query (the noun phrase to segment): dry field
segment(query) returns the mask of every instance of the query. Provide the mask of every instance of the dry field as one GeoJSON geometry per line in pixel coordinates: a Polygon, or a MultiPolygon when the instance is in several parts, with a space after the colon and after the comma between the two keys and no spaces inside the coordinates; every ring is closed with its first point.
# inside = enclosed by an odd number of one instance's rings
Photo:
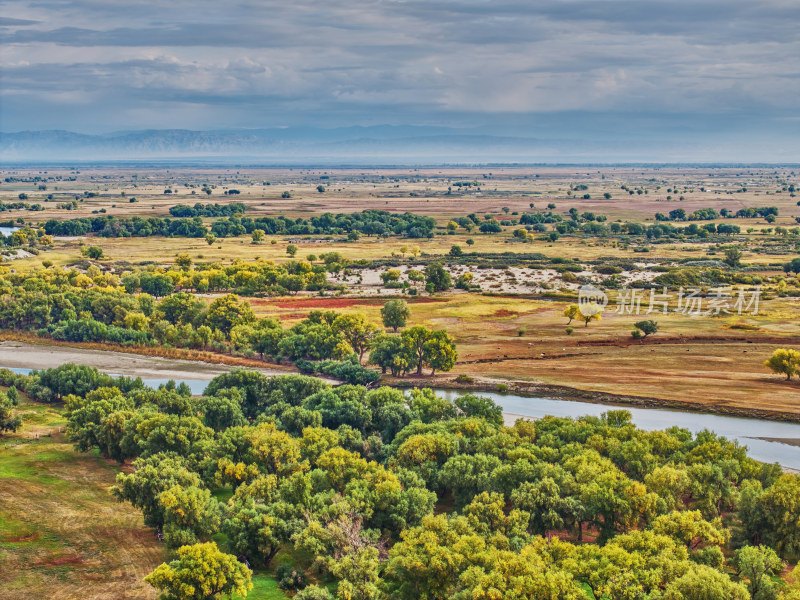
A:
{"type": "MultiPolygon", "coordinates": [[[[573,321],[574,333],[566,334],[567,319],[561,314],[566,303],[532,299],[459,293],[431,301],[412,301],[410,323],[446,329],[458,340],[459,358],[453,373],[489,377],[499,381],[537,381],[589,391],[659,399],[669,403],[699,404],[718,411],[751,409],[800,415],[800,381],[785,382],[764,368],[763,363],[776,347],[800,347],[800,302],[774,299],[763,305],[759,315],[694,316],[672,313],[665,315],[619,315],[607,310],[600,322],[593,322],[587,327],[573,321]],[[661,324],[659,333],[645,340],[635,341],[630,336],[634,321],[653,317],[661,324]]],[[[290,322],[302,319],[309,310],[329,308],[341,311],[362,312],[379,322],[380,299],[257,299],[252,302],[257,312],[290,322]]]]}
{"type": "Polygon", "coordinates": [[[796,208],[796,198],[781,190],[779,182],[794,178],[793,168],[635,167],[552,167],[421,168],[417,169],[279,169],[230,168],[208,169],[182,168],[125,171],[114,167],[80,169],[4,170],[4,178],[44,177],[61,176],[61,181],[46,181],[47,190],[38,190],[39,183],[9,181],[0,186],[0,200],[15,203],[18,193],[28,193],[28,203],[41,202],[45,208],[43,212],[9,211],[2,217],[40,220],[90,215],[93,211],[103,209],[117,216],[165,216],[173,204],[244,202],[253,214],[307,216],[328,212],[354,212],[366,209],[409,211],[441,218],[468,214],[499,213],[503,207],[520,212],[530,209],[530,202],[540,209],[553,202],[561,212],[573,207],[603,214],[612,219],[652,220],[655,212],[666,213],[677,207],[689,212],[702,207],[737,209],[754,206],[778,206],[784,215],[796,208]],[[87,191],[98,195],[81,199],[76,210],[57,209],[56,205],[84,196],[87,191]],[[456,188],[456,182],[476,182],[478,187],[456,188]],[[212,186],[210,196],[201,191],[204,184],[212,186]],[[223,193],[232,188],[241,192],[231,197],[223,193]],[[589,189],[570,191],[572,187],[584,185],[589,189]],[[282,198],[283,191],[291,193],[291,199],[282,198]],[[325,187],[324,194],[317,191],[319,184],[325,187]],[[620,189],[623,184],[635,193],[620,189]],[[48,193],[54,198],[45,203],[48,193]]]}

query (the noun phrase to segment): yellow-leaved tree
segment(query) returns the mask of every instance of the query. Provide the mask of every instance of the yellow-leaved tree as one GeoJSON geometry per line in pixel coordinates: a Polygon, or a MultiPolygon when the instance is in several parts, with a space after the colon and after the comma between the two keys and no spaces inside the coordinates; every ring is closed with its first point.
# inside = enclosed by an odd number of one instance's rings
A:
{"type": "Polygon", "coordinates": [[[764,366],[770,368],[773,372],[786,375],[787,380],[790,380],[792,376],[796,374],[800,375],[800,351],[789,349],[776,349],[770,358],[765,361],[764,366]]]}
{"type": "Polygon", "coordinates": [[[144,579],[161,592],[161,598],[179,600],[209,599],[232,596],[234,594],[245,596],[252,587],[251,570],[237,560],[235,556],[221,552],[214,542],[182,546],[177,552],[178,558],[168,563],[163,563],[144,579]]]}

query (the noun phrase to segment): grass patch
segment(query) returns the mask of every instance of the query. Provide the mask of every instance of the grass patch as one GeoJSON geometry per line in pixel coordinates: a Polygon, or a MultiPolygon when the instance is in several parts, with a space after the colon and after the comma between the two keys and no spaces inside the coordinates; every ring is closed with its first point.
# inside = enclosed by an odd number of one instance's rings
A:
{"type": "Polygon", "coordinates": [[[156,593],[141,580],[165,558],[163,546],[156,541],[152,532],[143,526],[141,514],[128,505],[117,503],[107,489],[113,484],[118,469],[95,453],[79,454],[60,434],[35,436],[42,430],[42,423],[63,421],[63,417],[51,406],[22,403],[23,427],[18,432],[3,437],[0,450],[0,589],[3,600],[29,600],[33,598],[86,598],[90,588],[92,598],[154,598],[156,593]]]}
{"type": "MultiPolygon", "coordinates": [[[[264,572],[255,572],[252,579],[253,584],[253,588],[246,596],[247,600],[285,600],[290,597],[278,587],[278,583],[274,577],[268,573],[264,572]]],[[[242,596],[234,596],[235,599],[242,600],[242,596]]]]}

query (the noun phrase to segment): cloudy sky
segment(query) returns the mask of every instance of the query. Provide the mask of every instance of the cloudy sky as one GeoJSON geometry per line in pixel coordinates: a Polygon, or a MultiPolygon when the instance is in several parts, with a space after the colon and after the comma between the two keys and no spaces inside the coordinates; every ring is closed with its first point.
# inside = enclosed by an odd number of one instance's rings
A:
{"type": "Polygon", "coordinates": [[[219,129],[291,126],[406,125],[439,125],[515,135],[550,137],[603,136],[712,137],[737,143],[794,143],[800,131],[800,2],[796,0],[348,0],[300,1],[182,0],[17,0],[0,5],[2,42],[0,92],[0,129],[7,131],[61,129],[90,133],[151,128],[219,129]]]}

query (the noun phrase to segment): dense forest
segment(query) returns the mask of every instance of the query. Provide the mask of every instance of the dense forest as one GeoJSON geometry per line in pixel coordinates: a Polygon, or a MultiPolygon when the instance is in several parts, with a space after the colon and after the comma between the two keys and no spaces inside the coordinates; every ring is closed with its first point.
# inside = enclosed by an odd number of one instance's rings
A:
{"type": "Polygon", "coordinates": [[[773,576],[800,553],[800,477],[748,458],[743,447],[706,431],[695,435],[684,429],[647,432],[632,426],[628,411],[613,409],[600,418],[552,418],[504,426],[500,408],[486,398],[466,394],[451,402],[421,388],[406,395],[389,387],[331,386],[316,378],[297,375],[268,378],[251,371],[238,370],[215,378],[201,398],[178,386],[147,389],[138,380],[109,378],[88,367],[68,365],[24,377],[3,370],[1,384],[16,386],[39,400],[64,402],[69,418],[67,433],[78,449],[132,464],[132,471],[118,475],[114,495],[138,508],[175,556],[146,579],[169,596],[183,586],[224,582],[221,592],[247,591],[252,569],[266,569],[280,552],[281,585],[303,599],[596,599],[738,600],[800,597],[800,586],[776,584],[773,576]]]}

